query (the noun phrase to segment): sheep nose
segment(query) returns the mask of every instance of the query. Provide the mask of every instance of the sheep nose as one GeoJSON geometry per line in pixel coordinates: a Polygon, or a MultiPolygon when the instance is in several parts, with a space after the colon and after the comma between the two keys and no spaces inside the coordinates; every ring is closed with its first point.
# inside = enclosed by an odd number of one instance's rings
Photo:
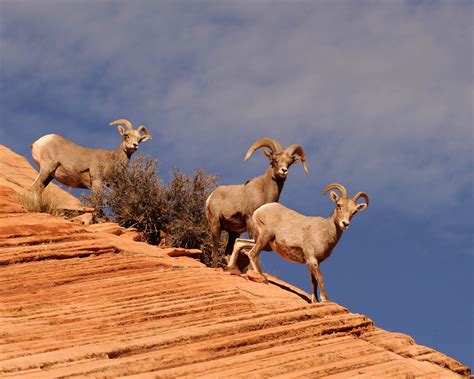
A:
{"type": "Polygon", "coordinates": [[[137,148],[138,147],[138,143],[134,143],[132,144],[133,148],[137,148]]]}
{"type": "Polygon", "coordinates": [[[286,168],[282,168],[280,169],[283,174],[287,173],[288,169],[286,168]]]}
{"type": "Polygon", "coordinates": [[[344,220],[342,221],[341,222],[344,228],[347,228],[349,226],[349,222],[344,220]]]}

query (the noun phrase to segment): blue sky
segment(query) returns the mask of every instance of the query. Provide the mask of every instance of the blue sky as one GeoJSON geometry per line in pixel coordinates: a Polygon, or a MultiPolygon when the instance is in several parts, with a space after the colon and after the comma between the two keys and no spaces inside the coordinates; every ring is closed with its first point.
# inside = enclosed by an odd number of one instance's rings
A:
{"type": "MultiPolygon", "coordinates": [[[[31,159],[28,145],[43,134],[57,133],[88,147],[114,148],[120,141],[118,133],[107,124],[118,118],[127,118],[137,125],[144,124],[155,138],[140,147],[141,153],[160,159],[160,173],[166,178],[174,165],[190,173],[202,165],[210,173],[219,174],[221,184],[240,183],[263,172],[268,164],[263,154],[255,154],[247,163],[242,160],[247,149],[258,137],[272,136],[284,144],[299,143],[305,148],[310,174],[307,178],[299,165],[291,168],[280,202],[307,215],[327,215],[332,211],[332,202],[320,192],[330,182],[342,182],[352,194],[362,190],[370,195],[370,208],[357,215],[329,260],[321,265],[330,298],[356,312],[367,314],[382,328],[411,334],[418,343],[429,345],[473,367],[473,234],[472,1],[269,1],[265,0],[203,1],[92,1],[0,0],[0,71],[1,75],[0,142],[31,159]]],[[[266,270],[310,292],[308,269],[265,253],[261,255],[266,270]]]]}

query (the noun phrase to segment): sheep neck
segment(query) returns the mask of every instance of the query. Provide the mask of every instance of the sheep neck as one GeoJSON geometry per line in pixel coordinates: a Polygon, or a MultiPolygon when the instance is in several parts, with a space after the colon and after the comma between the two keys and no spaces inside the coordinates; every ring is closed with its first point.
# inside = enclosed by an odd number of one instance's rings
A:
{"type": "Polygon", "coordinates": [[[340,227],[337,221],[336,212],[336,210],[332,211],[334,212],[326,219],[328,220],[330,225],[334,227],[335,228],[331,231],[334,233],[334,237],[335,243],[337,243],[341,237],[343,233],[343,231],[340,227]]]}
{"type": "Polygon", "coordinates": [[[131,155],[131,153],[127,153],[125,148],[124,144],[120,144],[119,147],[116,148],[113,153],[114,160],[118,163],[127,164],[130,159],[131,155]]]}
{"type": "Polygon", "coordinates": [[[268,193],[270,202],[278,202],[286,177],[285,179],[279,178],[274,175],[273,169],[270,165],[267,169],[264,176],[265,184],[265,191],[268,193]]]}

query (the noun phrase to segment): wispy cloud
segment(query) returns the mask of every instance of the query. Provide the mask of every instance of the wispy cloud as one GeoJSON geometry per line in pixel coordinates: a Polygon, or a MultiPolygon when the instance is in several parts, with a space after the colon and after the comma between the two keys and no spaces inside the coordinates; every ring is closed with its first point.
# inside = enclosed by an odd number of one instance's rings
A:
{"type": "Polygon", "coordinates": [[[16,131],[2,137],[6,143],[23,143],[21,136],[60,132],[85,144],[116,144],[105,125],[114,117],[126,117],[149,126],[156,136],[156,147],[143,147],[167,164],[180,166],[205,165],[220,173],[224,182],[248,177],[246,170],[255,174],[261,171],[262,161],[241,163],[247,146],[260,136],[271,135],[287,143],[301,142],[308,152],[310,164],[314,165],[311,182],[320,186],[333,179],[364,187],[391,207],[401,207],[410,214],[424,213],[437,204],[457,205],[456,195],[470,187],[472,163],[472,98],[471,3],[458,1],[433,3],[399,2],[286,2],[282,1],[194,2],[111,2],[5,1],[1,2],[2,12],[2,60],[2,78],[5,90],[2,96],[3,129],[6,123],[16,131]],[[411,196],[400,205],[399,194],[411,187],[411,196]],[[90,141],[91,130],[100,138],[90,141]]]}

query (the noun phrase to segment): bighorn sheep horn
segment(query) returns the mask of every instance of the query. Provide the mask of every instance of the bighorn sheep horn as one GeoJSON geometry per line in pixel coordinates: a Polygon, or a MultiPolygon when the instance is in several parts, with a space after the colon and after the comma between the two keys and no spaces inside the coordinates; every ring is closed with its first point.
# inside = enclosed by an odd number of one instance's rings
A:
{"type": "Polygon", "coordinates": [[[244,161],[248,160],[255,150],[256,150],[263,147],[267,147],[271,149],[273,153],[279,152],[283,150],[283,148],[281,144],[277,141],[272,138],[268,137],[266,137],[258,140],[249,148],[247,152],[244,161]]]}
{"type": "Polygon", "coordinates": [[[307,175],[309,175],[309,174],[306,162],[304,150],[302,146],[298,144],[293,144],[288,146],[285,150],[287,151],[290,156],[294,156],[295,154],[299,156],[304,169],[307,175]]]}
{"type": "Polygon", "coordinates": [[[367,206],[369,205],[369,199],[368,195],[364,192],[359,192],[353,197],[353,201],[356,202],[357,202],[358,199],[362,197],[364,199],[365,199],[367,206]]]}
{"type": "Polygon", "coordinates": [[[340,191],[343,198],[347,198],[347,191],[345,187],[341,184],[337,183],[332,183],[328,185],[327,185],[323,191],[323,195],[324,195],[331,189],[336,189],[340,191]]]}
{"type": "Polygon", "coordinates": [[[138,127],[137,130],[138,131],[140,132],[143,131],[143,134],[149,137],[146,139],[152,139],[152,136],[151,135],[145,126],[142,125],[138,127]]]}
{"type": "Polygon", "coordinates": [[[133,129],[131,122],[125,119],[119,119],[110,123],[109,125],[117,125],[122,124],[126,126],[128,131],[133,129]]]}

